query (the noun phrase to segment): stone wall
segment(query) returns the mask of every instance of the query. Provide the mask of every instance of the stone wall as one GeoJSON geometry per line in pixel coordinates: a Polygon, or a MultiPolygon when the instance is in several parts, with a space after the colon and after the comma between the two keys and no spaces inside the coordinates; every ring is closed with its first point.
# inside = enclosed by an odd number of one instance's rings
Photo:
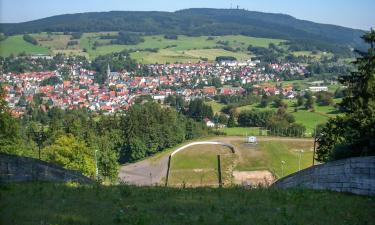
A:
{"type": "Polygon", "coordinates": [[[359,157],[335,161],[311,167],[288,176],[277,181],[273,185],[273,187],[281,188],[302,187],[310,189],[331,190],[341,192],[348,192],[363,195],[375,195],[375,156],[370,157],[359,157]]]}
{"type": "Polygon", "coordinates": [[[0,153],[0,183],[13,182],[38,181],[66,182],[72,181],[76,182],[85,183],[89,183],[93,182],[92,180],[75,171],[67,170],[62,167],[35,159],[4,154],[0,153]]]}

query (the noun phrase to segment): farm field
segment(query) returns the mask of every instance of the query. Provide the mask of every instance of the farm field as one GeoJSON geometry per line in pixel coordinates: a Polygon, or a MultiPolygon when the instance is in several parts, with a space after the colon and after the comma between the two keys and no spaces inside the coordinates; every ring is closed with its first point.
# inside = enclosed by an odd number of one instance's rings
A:
{"type": "Polygon", "coordinates": [[[21,35],[17,35],[15,36],[7,37],[6,39],[0,42],[0,56],[5,57],[12,55],[10,54],[17,55],[21,53],[32,54],[49,54],[50,50],[46,47],[37,45],[33,45],[23,40],[23,36],[21,35]]]}
{"type": "Polygon", "coordinates": [[[177,40],[166,39],[161,35],[157,35],[153,36],[144,36],[145,41],[136,45],[110,45],[97,47],[94,51],[91,46],[94,42],[99,40],[97,36],[84,36],[85,40],[81,41],[82,45],[87,49],[91,57],[95,58],[99,55],[106,54],[113,52],[118,52],[124,50],[136,49],[139,51],[131,53],[131,57],[139,62],[144,63],[191,62],[196,62],[204,60],[214,61],[217,56],[233,56],[240,60],[246,60],[252,57],[248,54],[246,50],[249,44],[260,47],[267,46],[271,43],[278,44],[282,42],[282,40],[275,39],[257,38],[242,36],[226,36],[216,37],[212,40],[208,40],[208,36],[191,37],[179,35],[177,40]],[[223,49],[216,43],[220,41],[228,41],[228,47],[237,48],[241,51],[235,52],[231,52],[223,49]],[[157,53],[148,51],[146,50],[154,48],[159,49],[157,53]]]}
{"type": "Polygon", "coordinates": [[[294,54],[293,55],[297,57],[299,56],[303,56],[312,57],[318,59],[320,59],[324,57],[330,58],[333,57],[333,54],[329,53],[319,52],[316,54],[312,53],[314,52],[308,51],[296,51],[292,53],[294,54]]]}
{"type": "Polygon", "coordinates": [[[322,191],[298,190],[259,189],[227,188],[176,188],[121,186],[110,186],[40,183],[26,183],[22,184],[9,184],[1,186],[1,212],[0,223],[5,225],[14,224],[88,224],[96,225],[109,224],[160,224],[179,225],[183,224],[218,225],[236,224],[243,225],[251,223],[260,225],[273,224],[337,225],[348,224],[371,224],[375,213],[374,198],[322,191]]]}
{"type": "Polygon", "coordinates": [[[232,176],[235,173],[251,173],[255,171],[270,171],[274,177],[282,177],[311,166],[312,165],[313,145],[313,141],[309,139],[270,138],[264,137],[258,138],[258,145],[254,146],[245,143],[245,137],[241,138],[237,137],[223,137],[217,139],[225,143],[234,145],[236,150],[234,154],[226,147],[218,145],[198,145],[192,146],[178,153],[172,158],[168,185],[180,187],[185,186],[218,186],[218,176],[217,155],[221,155],[222,174],[224,185],[231,186],[235,183],[242,183],[232,176]],[[280,163],[284,160],[285,164],[280,163]]]}
{"type": "Polygon", "coordinates": [[[252,56],[243,52],[232,52],[222,49],[205,49],[187,50],[183,50],[177,51],[173,49],[162,49],[156,53],[144,51],[136,52],[130,54],[132,58],[142,63],[146,64],[161,63],[165,64],[166,63],[171,63],[180,62],[185,63],[203,61],[215,61],[216,57],[221,56],[230,56],[235,57],[239,60],[249,60],[252,56]]]}
{"type": "Polygon", "coordinates": [[[177,40],[165,39],[163,35],[143,36],[144,42],[134,45],[116,45],[108,44],[112,40],[108,39],[100,39],[100,35],[116,35],[117,32],[84,33],[78,41],[78,45],[67,46],[71,39],[71,35],[65,35],[61,33],[41,33],[31,34],[38,42],[40,46],[28,46],[29,44],[23,41],[20,35],[8,37],[5,41],[0,42],[1,56],[7,56],[11,54],[18,54],[23,52],[19,49],[23,49],[27,54],[46,54],[50,53],[55,54],[60,53],[64,53],[68,55],[82,55],[93,59],[101,55],[128,50],[138,50],[130,55],[139,62],[146,63],[150,63],[183,62],[196,62],[205,60],[212,61],[218,56],[233,56],[240,60],[246,60],[252,57],[246,49],[250,45],[261,47],[266,47],[271,43],[276,45],[280,44],[284,40],[263,38],[257,38],[238,35],[232,35],[211,37],[205,36],[194,37],[179,35],[177,40]],[[225,43],[225,46],[236,50],[236,52],[229,51],[223,49],[223,45],[219,43],[225,43]],[[95,42],[108,45],[94,47],[95,42]],[[158,49],[158,53],[147,51],[151,49],[158,49]]]}

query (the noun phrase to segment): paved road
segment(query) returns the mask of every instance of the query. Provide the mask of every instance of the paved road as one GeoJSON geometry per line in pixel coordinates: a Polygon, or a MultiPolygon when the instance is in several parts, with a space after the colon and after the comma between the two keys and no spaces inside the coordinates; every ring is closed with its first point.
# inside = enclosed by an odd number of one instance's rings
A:
{"type": "Polygon", "coordinates": [[[121,167],[119,174],[120,181],[129,184],[141,186],[148,186],[152,185],[161,184],[162,180],[166,175],[167,171],[168,155],[161,158],[158,162],[154,162],[147,159],[142,161],[127,165],[121,167]]]}
{"type": "MultiPolygon", "coordinates": [[[[143,160],[132,164],[121,166],[119,174],[120,181],[129,184],[141,186],[147,186],[159,184],[159,185],[163,185],[162,180],[166,176],[167,170],[168,158],[168,154],[156,162],[148,159],[143,160]]],[[[257,141],[270,141],[274,140],[283,141],[295,141],[295,142],[311,140],[311,139],[284,138],[281,137],[257,137],[257,141]]],[[[215,137],[205,142],[226,142],[233,141],[244,140],[244,137],[215,137]]],[[[203,142],[194,142],[186,145],[199,144],[203,142]]],[[[186,147],[184,146],[179,149],[186,147]]]]}

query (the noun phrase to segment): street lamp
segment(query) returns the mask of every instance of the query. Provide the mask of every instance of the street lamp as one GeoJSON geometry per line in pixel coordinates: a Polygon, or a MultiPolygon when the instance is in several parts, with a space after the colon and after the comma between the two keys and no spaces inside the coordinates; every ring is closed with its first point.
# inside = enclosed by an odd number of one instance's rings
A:
{"type": "Polygon", "coordinates": [[[299,153],[299,172],[301,169],[301,158],[302,154],[304,151],[305,150],[300,150],[299,153]]]}
{"type": "Polygon", "coordinates": [[[97,156],[97,151],[99,150],[95,150],[95,158],[96,172],[96,178],[98,181],[99,173],[98,169],[97,156]]]}

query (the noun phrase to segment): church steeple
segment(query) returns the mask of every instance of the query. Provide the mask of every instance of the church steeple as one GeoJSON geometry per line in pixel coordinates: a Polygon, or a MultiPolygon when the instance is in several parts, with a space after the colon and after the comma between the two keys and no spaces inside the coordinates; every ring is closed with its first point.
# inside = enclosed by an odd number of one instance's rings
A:
{"type": "Polygon", "coordinates": [[[107,69],[107,77],[109,77],[111,72],[109,63],[107,69]]]}

